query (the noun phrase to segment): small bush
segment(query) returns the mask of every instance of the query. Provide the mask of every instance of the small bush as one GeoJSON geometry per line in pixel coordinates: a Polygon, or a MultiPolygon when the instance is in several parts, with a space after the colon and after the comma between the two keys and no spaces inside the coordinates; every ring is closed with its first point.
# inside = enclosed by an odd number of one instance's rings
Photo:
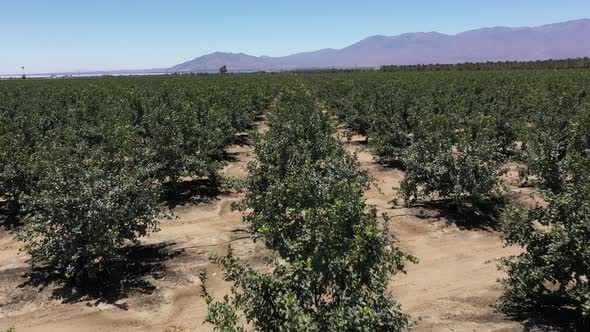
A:
{"type": "Polygon", "coordinates": [[[458,208],[468,208],[466,204],[477,204],[483,202],[502,189],[502,183],[500,178],[502,174],[501,165],[504,158],[500,152],[497,142],[494,138],[494,132],[488,118],[480,118],[459,122],[452,117],[444,116],[434,116],[423,121],[422,126],[424,133],[418,133],[410,146],[405,149],[402,157],[406,173],[400,187],[402,193],[407,204],[421,197],[436,195],[441,198],[449,198],[458,208]]]}
{"type": "Polygon", "coordinates": [[[64,146],[47,149],[45,156],[37,166],[41,176],[33,193],[24,196],[22,202],[25,215],[25,225],[17,234],[18,239],[25,242],[24,250],[31,256],[31,265],[36,266],[46,266],[56,273],[64,276],[70,280],[78,281],[95,276],[98,272],[108,268],[110,263],[119,259],[117,252],[129,241],[133,241],[157,229],[157,219],[160,214],[160,187],[153,179],[147,178],[139,165],[131,160],[126,161],[120,156],[110,156],[99,151],[94,153],[81,147],[74,148],[64,146]]]}
{"type": "Polygon", "coordinates": [[[589,105],[585,109],[581,110],[580,114],[566,117],[560,117],[541,115],[534,119],[534,129],[526,132],[523,156],[527,167],[523,172],[523,177],[528,178],[531,174],[537,178],[539,187],[556,193],[560,192],[568,180],[568,155],[578,153],[590,157],[590,118],[589,105]]]}
{"type": "Polygon", "coordinates": [[[515,208],[510,212],[503,228],[507,245],[520,245],[526,250],[519,255],[504,258],[499,266],[509,274],[502,282],[506,289],[505,293],[496,304],[496,308],[507,313],[513,313],[543,306],[550,305],[555,311],[562,307],[572,308],[588,321],[590,314],[590,286],[588,278],[590,274],[590,252],[588,244],[590,240],[590,161],[578,155],[568,158],[569,172],[568,180],[560,193],[547,192],[547,207],[537,206],[531,209],[515,208]]]}

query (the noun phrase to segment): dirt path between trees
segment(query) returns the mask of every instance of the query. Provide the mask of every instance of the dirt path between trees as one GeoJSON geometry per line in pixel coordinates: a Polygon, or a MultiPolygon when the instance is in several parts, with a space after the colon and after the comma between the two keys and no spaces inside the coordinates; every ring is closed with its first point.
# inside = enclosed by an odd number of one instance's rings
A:
{"type": "Polygon", "coordinates": [[[391,285],[394,295],[401,303],[403,310],[419,320],[415,331],[522,331],[523,327],[519,323],[506,319],[503,315],[495,313],[490,306],[502,292],[496,280],[504,275],[496,269],[495,259],[516,253],[516,249],[503,247],[500,234],[494,231],[479,229],[470,230],[462,229],[449,222],[436,211],[423,208],[404,208],[401,201],[398,206],[394,200],[398,195],[393,188],[398,186],[403,177],[403,171],[381,166],[363,144],[364,137],[354,136],[350,142],[342,139],[348,151],[356,153],[361,164],[375,180],[379,189],[373,186],[366,193],[367,202],[377,207],[380,212],[385,212],[391,217],[390,226],[399,242],[400,247],[419,258],[419,265],[408,264],[407,274],[400,274],[395,277],[391,285]]]}

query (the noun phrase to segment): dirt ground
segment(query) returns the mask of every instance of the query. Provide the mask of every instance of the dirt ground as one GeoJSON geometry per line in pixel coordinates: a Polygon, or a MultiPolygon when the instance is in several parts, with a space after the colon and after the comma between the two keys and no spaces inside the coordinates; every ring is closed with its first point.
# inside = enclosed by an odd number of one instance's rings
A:
{"type": "Polygon", "coordinates": [[[442,212],[434,208],[423,207],[404,208],[401,200],[394,202],[397,194],[393,188],[398,187],[403,177],[402,171],[380,165],[362,144],[364,137],[354,136],[350,143],[345,143],[349,151],[356,154],[361,164],[375,179],[377,186],[372,186],[366,193],[368,203],[376,206],[380,212],[385,212],[391,217],[390,226],[402,249],[418,257],[420,263],[407,265],[407,274],[399,274],[392,279],[391,287],[395,296],[401,303],[404,310],[419,321],[415,331],[522,331],[523,327],[519,323],[506,319],[503,315],[495,313],[490,306],[502,292],[496,280],[503,277],[503,273],[497,270],[495,260],[501,257],[517,253],[518,248],[505,248],[499,233],[485,226],[469,225],[459,226],[444,216],[442,212]]]}
{"type": "MultiPolygon", "coordinates": [[[[220,272],[207,260],[210,252],[224,253],[230,241],[237,255],[258,263],[266,253],[261,245],[248,240],[238,212],[231,211],[231,203],[239,200],[241,195],[229,190],[219,193],[194,192],[187,193],[169,202],[176,217],[162,222],[161,231],[142,241],[143,246],[137,249],[138,262],[130,268],[129,280],[115,295],[99,296],[41,282],[27,276],[29,270],[24,254],[19,254],[19,246],[6,231],[0,234],[0,331],[14,324],[18,331],[165,331],[169,332],[190,331],[211,331],[212,327],[203,323],[206,315],[205,303],[200,296],[199,272],[207,266],[209,273],[208,287],[217,296],[224,294],[229,287],[220,280],[220,272]]],[[[421,259],[418,265],[408,265],[407,274],[396,275],[391,285],[394,295],[401,302],[403,309],[418,320],[417,331],[522,331],[522,325],[493,312],[490,306],[501,292],[496,280],[503,275],[497,271],[494,259],[514,253],[518,249],[504,248],[499,234],[488,229],[460,227],[450,222],[434,208],[420,207],[408,209],[394,204],[395,192],[392,188],[398,185],[403,175],[401,171],[380,166],[360,143],[361,138],[356,137],[346,145],[349,151],[356,152],[360,161],[375,179],[379,189],[372,187],[366,194],[369,203],[391,216],[391,227],[402,248],[421,259]]],[[[230,147],[229,152],[234,158],[224,169],[224,175],[242,179],[246,174],[244,167],[252,157],[253,147],[246,145],[230,147]]]]}

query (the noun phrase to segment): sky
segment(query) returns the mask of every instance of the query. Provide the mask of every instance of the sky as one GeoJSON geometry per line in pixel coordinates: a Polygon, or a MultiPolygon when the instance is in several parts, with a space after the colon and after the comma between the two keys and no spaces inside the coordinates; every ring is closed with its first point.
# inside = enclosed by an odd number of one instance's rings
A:
{"type": "Polygon", "coordinates": [[[495,26],[532,26],[590,17],[590,0],[408,0],[404,1],[366,0],[362,1],[304,0],[293,1],[281,0],[233,0],[190,1],[186,0],[106,0],[94,1],[72,0],[0,0],[0,74],[20,73],[23,65],[27,73],[42,73],[72,71],[165,68],[215,51],[230,52],[242,52],[253,55],[279,56],[325,48],[341,48],[372,35],[393,35],[408,32],[431,31],[453,34],[472,29],[495,26]]]}

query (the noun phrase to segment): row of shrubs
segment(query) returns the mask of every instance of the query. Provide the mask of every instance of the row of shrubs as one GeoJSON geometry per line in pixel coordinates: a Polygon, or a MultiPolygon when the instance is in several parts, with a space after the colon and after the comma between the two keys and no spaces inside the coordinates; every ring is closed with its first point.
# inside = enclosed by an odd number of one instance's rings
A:
{"type": "Polygon", "coordinates": [[[587,321],[590,314],[590,183],[590,106],[589,74],[582,72],[553,72],[537,71],[528,73],[515,72],[459,73],[406,73],[395,75],[364,74],[347,80],[310,78],[317,94],[326,99],[332,110],[353,132],[367,136],[369,145],[383,163],[404,170],[405,175],[399,189],[407,204],[411,205],[418,201],[429,202],[427,198],[445,202],[471,226],[480,226],[492,217],[495,226],[503,232],[507,245],[517,245],[525,249],[522,254],[504,258],[499,265],[508,275],[502,282],[506,291],[496,304],[497,309],[512,314],[537,311],[547,307],[555,313],[567,308],[580,316],[579,321],[587,321]],[[519,165],[522,183],[536,185],[545,198],[545,204],[532,207],[520,206],[507,201],[507,184],[503,179],[508,162],[519,165]],[[510,203],[502,218],[497,217],[505,203],[510,203]]]}
{"type": "Polygon", "coordinates": [[[6,82],[0,88],[0,196],[6,199],[23,224],[16,228],[16,238],[22,241],[34,267],[45,267],[50,273],[65,277],[69,281],[81,283],[97,276],[122,259],[121,248],[158,229],[158,221],[168,214],[163,203],[167,192],[176,188],[175,184],[185,179],[206,178],[215,180],[226,159],[225,149],[234,139],[236,133],[248,129],[258,113],[267,107],[272,97],[272,88],[257,81],[243,81],[229,88],[232,78],[189,78],[146,77],[142,78],[112,78],[47,81],[6,82]]]}
{"type": "Polygon", "coordinates": [[[376,209],[365,204],[363,194],[369,182],[368,173],[360,167],[355,156],[347,153],[335,136],[335,129],[328,114],[322,113],[315,99],[302,88],[282,91],[270,118],[270,130],[260,137],[256,145],[256,160],[248,165],[249,175],[245,184],[246,196],[239,207],[254,239],[262,242],[275,255],[269,266],[257,267],[236,257],[231,249],[227,255],[213,258],[223,269],[225,280],[233,284],[231,294],[217,301],[207,291],[205,274],[203,274],[204,295],[209,307],[208,321],[224,331],[242,330],[248,326],[261,331],[279,330],[292,331],[401,331],[413,324],[387,290],[391,275],[404,270],[405,262],[417,260],[399,249],[388,229],[387,218],[378,218],[376,209]]]}

